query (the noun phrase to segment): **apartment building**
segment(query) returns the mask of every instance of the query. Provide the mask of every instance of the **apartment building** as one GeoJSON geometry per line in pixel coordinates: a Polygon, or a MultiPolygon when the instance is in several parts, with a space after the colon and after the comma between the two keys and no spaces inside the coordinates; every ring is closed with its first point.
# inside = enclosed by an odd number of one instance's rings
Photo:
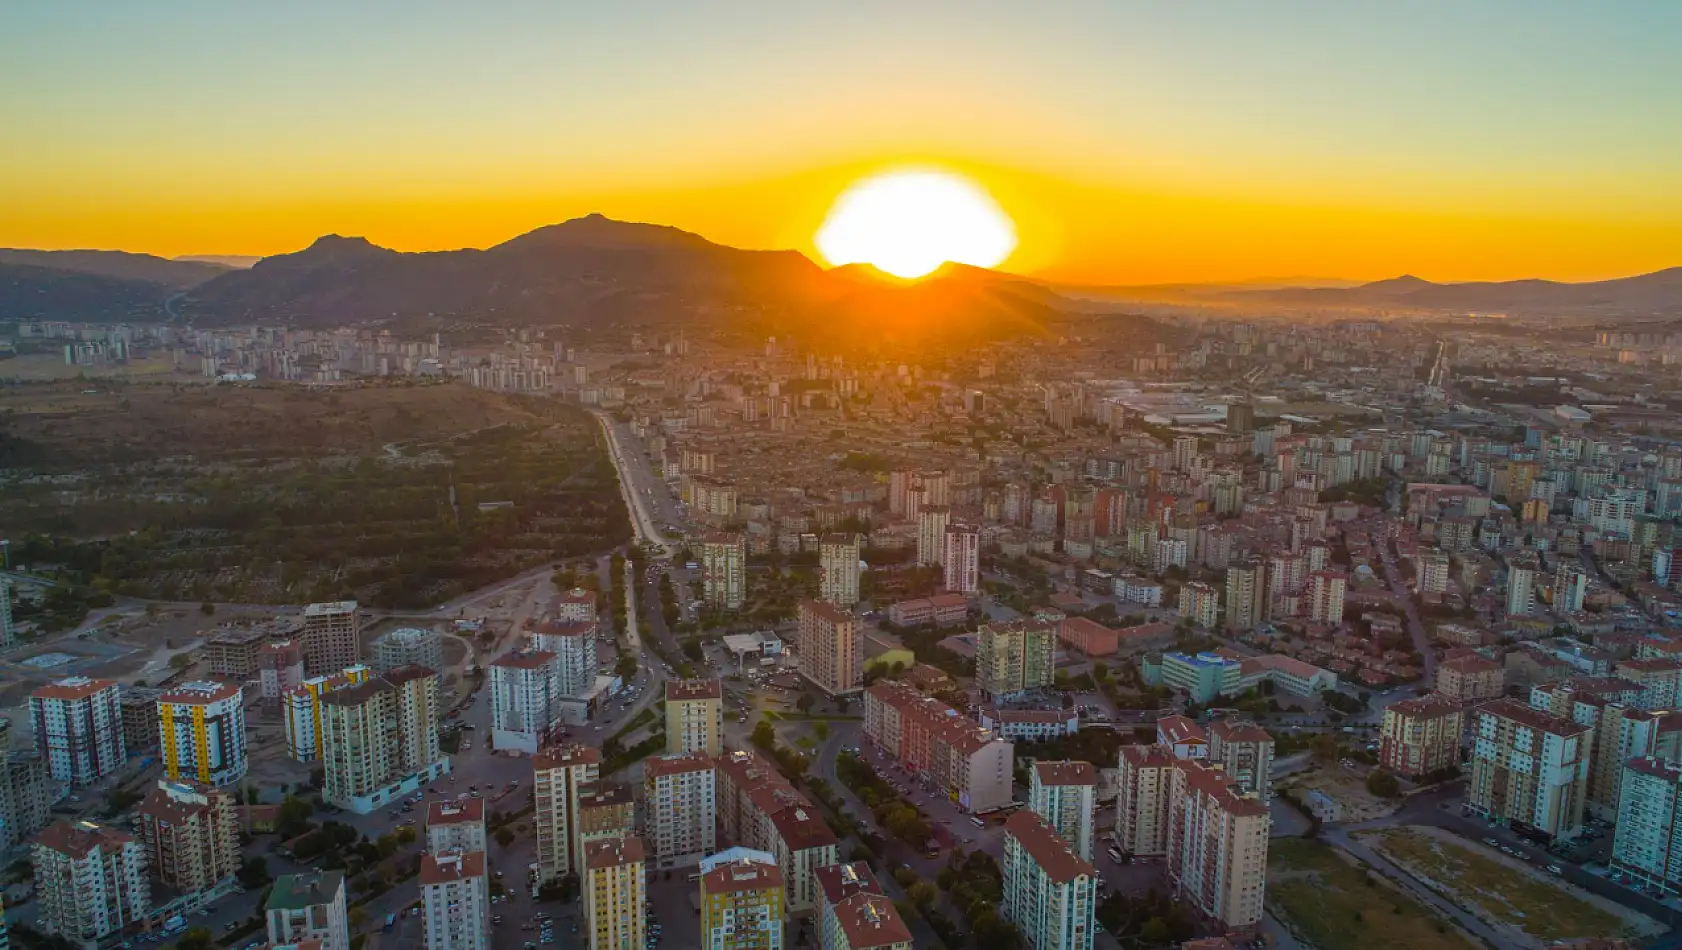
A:
{"type": "Polygon", "coordinates": [[[1611,868],[1670,895],[1682,894],[1682,801],[1682,764],[1654,757],[1631,758],[1625,765],[1615,825],[1611,868]]]}
{"type": "Polygon", "coordinates": [[[1530,706],[1590,728],[1587,740],[1590,744],[1586,810],[1595,817],[1609,820],[1617,814],[1625,763],[1632,758],[1653,756],[1659,753],[1663,715],[1631,705],[1641,692],[1636,683],[1616,678],[1584,677],[1532,688],[1530,706]]]}
{"type": "Polygon", "coordinates": [[[1323,570],[1311,573],[1309,585],[1309,618],[1311,622],[1334,625],[1342,624],[1347,585],[1347,575],[1340,571],[1323,570]]]}
{"type": "Polygon", "coordinates": [[[256,677],[259,683],[261,698],[270,706],[277,704],[285,693],[301,685],[305,678],[304,646],[300,639],[287,639],[265,643],[258,648],[256,659],[256,677]]]}
{"type": "Polygon", "coordinates": [[[646,868],[643,842],[635,835],[624,837],[598,840],[587,843],[582,863],[582,901],[584,912],[584,934],[589,950],[646,950],[646,868]]]}
{"type": "Polygon", "coordinates": [[[125,751],[129,755],[157,751],[159,747],[160,734],[156,699],[166,691],[160,688],[127,686],[120,686],[119,696],[125,751]]]}
{"type": "Polygon", "coordinates": [[[944,533],[942,561],[943,573],[943,590],[966,595],[977,594],[980,589],[980,564],[981,542],[980,530],[975,524],[948,524],[944,533]]]}
{"type": "Polygon", "coordinates": [[[920,507],[914,518],[917,529],[917,562],[919,566],[942,566],[945,553],[945,537],[951,516],[951,507],[941,504],[927,504],[920,507]]]}
{"type": "Polygon", "coordinates": [[[676,756],[700,750],[716,758],[722,751],[723,698],[721,680],[715,678],[686,680],[668,679],[665,684],[667,753],[676,756]]]}
{"type": "Polygon", "coordinates": [[[617,837],[636,832],[635,805],[632,789],[628,786],[602,782],[597,782],[582,789],[578,797],[575,823],[581,851],[584,843],[606,837],[617,837]]]}
{"type": "Polygon", "coordinates": [[[1231,631],[1242,632],[1253,630],[1264,620],[1267,601],[1266,594],[1266,566],[1257,558],[1229,565],[1225,582],[1226,627],[1231,631]]]}
{"type": "Polygon", "coordinates": [[[1097,783],[1097,772],[1091,763],[1070,761],[1036,761],[1030,773],[1031,784],[1028,808],[1043,819],[1083,861],[1092,861],[1097,783]]]}
{"type": "Polygon", "coordinates": [[[33,728],[36,750],[54,778],[77,787],[87,786],[116,771],[125,761],[126,751],[118,684],[114,681],[77,677],[70,677],[35,689],[29,696],[29,716],[33,728]]]}
{"type": "Polygon", "coordinates": [[[1478,707],[1472,713],[1471,734],[1473,741],[1467,805],[1484,816],[1523,824],[1550,838],[1572,838],[1580,831],[1586,803],[1592,728],[1509,699],[1497,699],[1478,707]]]}
{"type": "Polygon", "coordinates": [[[275,881],[264,909],[268,942],[273,946],[301,944],[306,941],[320,941],[321,950],[349,950],[350,938],[344,877],[341,871],[313,871],[303,873],[282,875],[275,881]]]}
{"type": "Polygon", "coordinates": [[[599,748],[580,745],[567,745],[543,750],[533,757],[536,847],[536,855],[540,881],[547,883],[556,881],[569,874],[581,874],[583,870],[583,842],[580,825],[580,801],[586,789],[598,781],[601,756],[599,748]]]}
{"type": "Polygon", "coordinates": [[[419,878],[425,925],[425,950],[486,950],[490,945],[490,892],[485,851],[450,851],[422,853],[420,860],[419,878]]]}
{"type": "Polygon", "coordinates": [[[136,811],[138,837],[148,857],[152,875],[168,888],[206,900],[232,890],[241,863],[240,830],[233,793],[188,780],[174,781],[160,780],[136,811]]]}
{"type": "Polygon", "coordinates": [[[299,761],[318,761],[322,756],[322,697],[331,692],[364,682],[374,673],[368,666],[357,665],[328,676],[319,676],[306,679],[295,688],[285,692],[281,698],[281,712],[285,729],[288,755],[299,761]]]}
{"type": "Polygon", "coordinates": [[[162,759],[166,774],[170,779],[189,778],[204,784],[219,786],[231,784],[244,777],[248,768],[244,698],[240,686],[212,681],[189,681],[169,689],[157,699],[162,759]]]}
{"type": "Polygon", "coordinates": [[[711,534],[702,538],[699,545],[699,561],[702,572],[703,598],[707,604],[720,609],[740,610],[746,600],[746,540],[741,534],[711,534]]]}
{"type": "Polygon", "coordinates": [[[1057,625],[1033,619],[981,624],[976,635],[976,671],[977,685],[985,698],[996,701],[1020,698],[1030,691],[1048,688],[1054,683],[1057,636],[1057,625]]]}
{"type": "Polygon", "coordinates": [[[437,630],[426,628],[404,627],[389,631],[374,640],[371,645],[372,654],[371,664],[374,669],[381,672],[407,666],[419,666],[434,670],[444,670],[443,645],[443,635],[437,630]]]}
{"type": "Polygon", "coordinates": [[[1379,766],[1394,774],[1416,780],[1423,776],[1460,765],[1461,738],[1464,730],[1464,715],[1460,703],[1439,694],[1404,700],[1385,707],[1380,733],[1379,766]]]}
{"type": "Polygon", "coordinates": [[[651,757],[643,760],[646,842],[653,867],[660,869],[691,865],[716,849],[715,833],[717,800],[714,759],[706,751],[696,751],[685,754],[651,757]]]}
{"type": "Polygon", "coordinates": [[[831,696],[857,692],[862,687],[864,634],[857,617],[823,601],[802,601],[800,605],[796,642],[798,669],[804,677],[831,696]]]}
{"type": "Polygon", "coordinates": [[[73,945],[94,950],[104,939],[145,920],[151,908],[150,882],[146,872],[146,856],[143,847],[131,834],[85,821],[59,821],[43,831],[32,846],[33,883],[37,899],[37,925],[45,933],[62,937],[73,945]]]}
{"type": "Polygon", "coordinates": [[[786,777],[771,763],[753,749],[728,751],[717,760],[716,775],[717,807],[720,833],[725,841],[741,845],[752,845],[756,810],[753,795],[763,788],[779,788],[798,796],[786,777]]]}
{"type": "Polygon", "coordinates": [[[816,872],[820,893],[820,905],[818,911],[818,950],[912,950],[913,941],[909,930],[867,864],[861,861],[822,867],[816,872]]]}
{"type": "Polygon", "coordinates": [[[1665,709],[1675,707],[1682,703],[1682,660],[1672,657],[1651,657],[1618,661],[1614,675],[1638,684],[1642,690],[1634,703],[1644,709],[1665,709]]]}
{"type": "Polygon", "coordinates": [[[1210,724],[1208,731],[1207,760],[1220,768],[1238,787],[1242,794],[1254,795],[1265,801],[1272,799],[1271,768],[1274,756],[1274,740],[1267,732],[1252,722],[1232,719],[1219,719],[1210,724]]]}
{"type": "Polygon", "coordinates": [[[0,766],[0,851],[8,850],[22,843],[48,826],[51,820],[50,808],[60,796],[62,785],[52,776],[44,759],[36,751],[20,751],[9,752],[0,766]]]}
{"type": "Polygon", "coordinates": [[[1138,856],[1164,855],[1166,851],[1171,778],[1176,757],[1163,745],[1123,745],[1120,750],[1118,764],[1116,818],[1115,832],[1123,852],[1138,856]]]}
{"type": "Polygon", "coordinates": [[[555,654],[555,692],[562,697],[579,697],[589,692],[600,669],[596,648],[597,644],[596,627],[593,622],[566,621],[528,624],[526,644],[531,650],[555,654]]]}
{"type": "Polygon", "coordinates": [[[870,740],[906,769],[936,784],[963,808],[974,813],[1000,807],[1012,801],[1011,780],[1014,746],[977,725],[946,704],[925,695],[898,681],[880,681],[865,690],[865,731],[870,740]]]}
{"type": "Polygon", "coordinates": [[[432,800],[428,804],[424,827],[425,831],[426,850],[434,855],[449,852],[473,853],[487,851],[487,831],[485,813],[485,800],[481,798],[470,798],[462,800],[432,800]]]}
{"type": "Polygon", "coordinates": [[[707,950],[782,950],[784,945],[785,887],[781,872],[772,854],[733,848],[729,855],[715,855],[702,861],[699,889],[702,946],[707,950]]]}
{"type": "Polygon", "coordinates": [[[838,838],[816,809],[802,796],[786,788],[765,788],[751,793],[751,832],[747,841],[748,846],[771,853],[776,859],[784,878],[787,909],[791,915],[816,908],[818,898],[815,870],[838,861],[838,838]]]}
{"type": "Polygon", "coordinates": [[[260,648],[267,643],[272,634],[266,627],[221,627],[205,639],[204,653],[211,675],[236,682],[244,682],[257,677],[257,659],[260,648]]]}
{"type": "Polygon", "coordinates": [[[859,603],[860,564],[860,536],[855,533],[834,533],[824,535],[819,541],[819,581],[820,599],[843,609],[848,609],[859,603]]]}
{"type": "Polygon", "coordinates": [[[364,815],[448,774],[451,761],[440,749],[438,730],[438,675],[432,670],[413,666],[398,668],[322,696],[323,761],[325,774],[324,801],[364,815]]]}
{"type": "Polygon", "coordinates": [[[1037,950],[1090,950],[1095,932],[1097,873],[1093,866],[1074,852],[1063,838],[1036,813],[1021,810],[1007,819],[1001,868],[1003,883],[999,914],[1017,926],[1027,947],[1037,950]]]}
{"type": "Polygon", "coordinates": [[[1501,663],[1477,654],[1467,654],[1440,662],[1437,667],[1436,692],[1444,697],[1463,703],[1473,703],[1502,697],[1505,685],[1505,669],[1501,663]]]}
{"type": "Polygon", "coordinates": [[[311,676],[330,675],[358,663],[360,656],[360,615],[357,601],[311,603],[303,610],[306,675],[311,676]]]}
{"type": "Polygon", "coordinates": [[[521,650],[495,658],[487,667],[491,689],[491,743],[495,752],[512,751],[530,755],[535,753],[561,722],[561,698],[558,656],[554,653],[536,650],[521,650]]]}
{"type": "Polygon", "coordinates": [[[1193,581],[1181,586],[1177,608],[1182,617],[1206,629],[1214,629],[1218,623],[1221,597],[1214,587],[1201,581],[1193,581]]]}
{"type": "Polygon", "coordinates": [[[1246,795],[1217,767],[1195,760],[1177,760],[1170,775],[1168,828],[1166,837],[1167,873],[1171,889],[1205,916],[1217,921],[1229,931],[1248,932],[1257,925],[1263,913],[1270,820],[1267,806],[1257,797],[1246,795]]]}

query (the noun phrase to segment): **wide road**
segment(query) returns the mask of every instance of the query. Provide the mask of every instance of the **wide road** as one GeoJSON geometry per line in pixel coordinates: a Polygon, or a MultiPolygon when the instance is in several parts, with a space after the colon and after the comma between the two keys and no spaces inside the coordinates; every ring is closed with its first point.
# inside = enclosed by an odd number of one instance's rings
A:
{"type": "Polygon", "coordinates": [[[1424,683],[1435,684],[1437,659],[1419,616],[1413,593],[1401,577],[1395,561],[1390,542],[1386,541],[1380,548],[1384,572],[1393,593],[1403,607],[1406,617],[1408,629],[1416,651],[1421,655],[1424,674],[1424,683]]]}
{"type": "Polygon", "coordinates": [[[641,452],[628,446],[631,436],[621,431],[618,423],[606,412],[594,411],[594,415],[602,427],[608,442],[609,454],[620,480],[621,488],[637,538],[659,546],[666,557],[676,554],[677,546],[667,541],[658,529],[654,517],[650,514],[648,502],[654,493],[665,494],[667,490],[664,484],[655,479],[641,452]]]}

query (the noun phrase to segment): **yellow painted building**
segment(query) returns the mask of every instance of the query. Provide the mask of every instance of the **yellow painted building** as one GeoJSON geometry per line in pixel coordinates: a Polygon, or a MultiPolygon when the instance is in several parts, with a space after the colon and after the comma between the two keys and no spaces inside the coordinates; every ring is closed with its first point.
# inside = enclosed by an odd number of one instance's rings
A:
{"type": "Polygon", "coordinates": [[[738,848],[702,862],[699,899],[703,942],[709,950],[779,950],[783,947],[786,900],[783,876],[772,855],[738,848]]]}
{"type": "Polygon", "coordinates": [[[372,675],[371,668],[358,664],[333,675],[312,677],[282,696],[282,709],[289,754],[298,761],[318,761],[322,756],[323,750],[322,727],[322,697],[334,691],[364,682],[372,675]]]}
{"type": "Polygon", "coordinates": [[[244,776],[248,766],[246,744],[243,693],[239,686],[211,681],[191,681],[172,688],[157,699],[162,756],[167,777],[172,780],[187,778],[212,786],[229,785],[244,776]]]}

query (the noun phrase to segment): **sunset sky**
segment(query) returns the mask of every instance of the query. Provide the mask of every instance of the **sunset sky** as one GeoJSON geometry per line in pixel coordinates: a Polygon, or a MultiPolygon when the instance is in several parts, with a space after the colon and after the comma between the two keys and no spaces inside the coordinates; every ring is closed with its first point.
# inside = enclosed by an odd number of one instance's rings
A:
{"type": "Polygon", "coordinates": [[[0,5],[0,246],[117,248],[161,254],[289,252],[330,231],[405,250],[482,246],[588,211],[682,226],[725,244],[807,250],[830,200],[864,173],[905,165],[946,167],[975,177],[1015,220],[1022,244],[1004,268],[1069,282],[1140,283],[1305,275],[1370,279],[1410,272],[1432,279],[1605,278],[1682,264],[1682,3],[1674,2],[1039,2],[638,2],[353,0],[246,3],[217,0],[26,2],[0,5]]]}

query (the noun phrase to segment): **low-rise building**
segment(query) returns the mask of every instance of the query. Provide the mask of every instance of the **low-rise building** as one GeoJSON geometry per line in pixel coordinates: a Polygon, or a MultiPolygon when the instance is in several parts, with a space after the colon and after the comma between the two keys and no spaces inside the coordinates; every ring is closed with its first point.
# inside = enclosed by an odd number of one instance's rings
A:
{"type": "Polygon", "coordinates": [[[272,945],[300,944],[306,941],[319,941],[323,950],[349,950],[350,940],[344,876],[341,871],[312,871],[303,873],[282,875],[273,883],[264,911],[266,920],[268,941],[272,945]]]}
{"type": "Polygon", "coordinates": [[[1436,693],[1462,703],[1470,703],[1499,698],[1504,691],[1505,671],[1502,664],[1477,654],[1468,654],[1442,661],[1437,667],[1436,693]]]}
{"type": "Polygon", "coordinates": [[[979,722],[984,729],[990,730],[999,737],[1014,742],[1035,742],[1076,734],[1080,727],[1080,719],[1076,710],[1002,709],[991,706],[983,706],[978,713],[979,722]]]}

